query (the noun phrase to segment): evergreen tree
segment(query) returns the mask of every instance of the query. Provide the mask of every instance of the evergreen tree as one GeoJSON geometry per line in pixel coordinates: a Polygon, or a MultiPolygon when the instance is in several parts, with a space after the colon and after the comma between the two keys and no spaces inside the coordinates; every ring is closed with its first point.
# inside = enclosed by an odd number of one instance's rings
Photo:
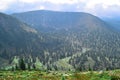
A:
{"type": "Polygon", "coordinates": [[[92,71],[92,69],[89,63],[89,69],[87,70],[92,71]]]}
{"type": "Polygon", "coordinates": [[[15,69],[12,65],[12,69],[10,70],[14,71],[15,69]]]}
{"type": "Polygon", "coordinates": [[[31,70],[31,66],[29,62],[28,65],[28,70],[31,70]]]}
{"type": "Polygon", "coordinates": [[[58,67],[55,65],[53,66],[55,70],[58,70],[58,67]]]}
{"type": "Polygon", "coordinates": [[[15,66],[15,70],[18,70],[19,68],[17,64],[15,66]]]}
{"type": "Polygon", "coordinates": [[[21,59],[20,60],[19,64],[20,70],[26,70],[26,68],[25,63],[23,58],[21,59]]]}
{"type": "Polygon", "coordinates": [[[34,65],[32,66],[34,71],[36,68],[35,64],[32,64],[34,65]]]}

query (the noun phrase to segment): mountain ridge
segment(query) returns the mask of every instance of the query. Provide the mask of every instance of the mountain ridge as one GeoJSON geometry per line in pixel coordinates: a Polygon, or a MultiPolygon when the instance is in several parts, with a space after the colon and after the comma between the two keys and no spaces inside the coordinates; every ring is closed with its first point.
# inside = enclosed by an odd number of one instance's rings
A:
{"type": "Polygon", "coordinates": [[[106,68],[113,69],[111,68],[115,67],[115,63],[117,63],[116,66],[117,64],[116,68],[118,68],[120,64],[119,60],[118,59],[120,55],[118,50],[119,46],[119,32],[117,31],[107,23],[103,20],[97,17],[87,13],[73,12],[62,12],[36,11],[32,11],[34,12],[29,12],[21,14],[15,14],[11,16],[13,16],[24,22],[41,31],[44,33],[51,34],[49,35],[54,36],[58,39],[62,39],[63,43],[64,41],[69,43],[69,48],[74,51],[72,53],[66,50],[68,49],[63,45],[64,48],[62,49],[61,47],[57,50],[61,49],[67,53],[63,53],[63,55],[68,55],[65,57],[71,57],[69,60],[69,64],[71,64],[76,70],[76,68],[80,69],[81,67],[84,71],[84,69],[88,69],[90,67],[95,70],[106,68]],[[85,50],[88,49],[90,50],[83,53],[81,52],[84,50],[85,50]],[[115,56],[117,56],[116,59],[119,61],[117,61],[114,60],[115,58],[115,56]],[[114,63],[114,67],[109,65],[113,65],[114,63]],[[110,58],[114,59],[112,61],[110,58]],[[73,56],[73,55],[77,55],[78,56],[73,56]],[[65,47],[65,51],[64,49],[65,47]],[[103,59],[103,63],[102,61],[103,59]],[[95,57],[96,56],[98,57],[95,57]],[[105,57],[102,57],[103,56],[105,57]]]}
{"type": "MultiPolygon", "coordinates": [[[[87,14],[82,13],[82,14],[77,13],[63,12],[55,12],[43,11],[42,13],[38,11],[37,14],[32,12],[33,13],[29,12],[21,15],[21,13],[16,15],[11,16],[14,17],[21,21],[21,22],[31,26],[32,27],[30,30],[24,28],[26,32],[28,30],[27,34],[22,34],[19,36],[26,36],[25,40],[30,40],[29,44],[26,44],[27,49],[26,52],[25,50],[23,55],[27,60],[25,61],[29,60],[29,56],[33,56],[33,62],[36,58],[40,60],[43,65],[48,69],[53,69],[59,68],[59,70],[69,70],[70,67],[76,69],[88,70],[90,68],[94,70],[98,70],[105,69],[110,68],[108,69],[119,68],[120,66],[119,58],[120,56],[119,52],[120,44],[120,37],[119,32],[118,32],[111,27],[105,22],[97,17],[87,14]],[[68,69],[67,69],[62,66],[57,65],[64,62],[61,61],[67,61],[63,63],[65,64],[69,64],[69,65],[68,69]],[[37,34],[34,30],[33,29],[37,30],[37,34]],[[31,36],[31,34],[33,34],[36,36],[31,36]],[[32,32],[31,31],[32,28],[32,32]]],[[[21,56],[18,50],[18,54],[11,57],[17,56],[21,56]]],[[[19,25],[17,22],[16,26],[19,25]]],[[[11,25],[11,21],[9,24],[11,25]]],[[[2,25],[4,22],[3,20],[2,25]]],[[[30,64],[34,64],[34,61],[33,63],[30,64]]],[[[13,32],[12,29],[11,32],[13,32]]],[[[9,21],[4,21],[7,22],[9,21]]],[[[20,41],[19,39],[18,42],[20,41]]],[[[12,21],[13,18],[11,20],[12,21]]]]}
{"type": "MultiPolygon", "coordinates": [[[[80,12],[60,12],[54,11],[56,12],[52,11],[47,11],[41,10],[43,11],[39,10],[41,11],[36,11],[21,13],[19,15],[19,12],[17,17],[17,14],[13,14],[12,16],[14,16],[24,22],[31,25],[32,26],[37,29],[41,28],[39,27],[41,26],[46,29],[47,26],[48,30],[49,28],[50,30],[52,25],[52,28],[56,29],[60,29],[62,28],[62,29],[64,28],[60,26],[57,24],[61,23],[62,26],[66,26],[67,25],[68,27],[68,24],[70,28],[70,26],[72,27],[74,25],[79,25],[77,26],[83,25],[84,27],[85,23],[91,24],[90,23],[90,21],[95,21],[104,22],[100,20],[102,19],[99,19],[99,18],[88,13],[80,12]],[[51,20],[50,19],[54,18],[55,19],[51,20]],[[78,24],[81,22],[82,22],[82,24],[78,24]],[[36,16],[36,17],[34,16],[35,14],[36,16]],[[61,18],[58,17],[61,16],[61,18]],[[52,22],[54,24],[51,24],[52,22]],[[37,25],[38,27],[38,28],[36,27],[37,25]],[[95,20],[90,20],[93,19],[95,20]],[[49,26],[50,23],[51,25],[49,26]],[[62,17],[62,21],[61,19],[62,17]],[[30,24],[29,22],[30,20],[30,24]],[[34,17],[31,17],[32,16],[34,17]],[[49,20],[46,20],[47,19],[49,20]]],[[[98,24],[93,24],[96,25],[98,24]]],[[[103,22],[102,24],[104,24],[103,22]]],[[[91,25],[90,27],[92,27],[91,25]]]]}

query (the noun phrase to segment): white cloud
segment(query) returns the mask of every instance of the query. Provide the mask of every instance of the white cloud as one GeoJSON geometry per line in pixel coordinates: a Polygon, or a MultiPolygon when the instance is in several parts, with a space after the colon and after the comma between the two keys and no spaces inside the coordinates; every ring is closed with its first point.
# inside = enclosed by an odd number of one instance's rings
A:
{"type": "Polygon", "coordinates": [[[0,11],[4,11],[4,10],[8,9],[9,6],[17,0],[0,0],[0,11]]]}
{"type": "Polygon", "coordinates": [[[45,2],[49,2],[53,4],[74,4],[79,2],[79,0],[42,0],[45,2]]]}
{"type": "Polygon", "coordinates": [[[18,0],[19,2],[26,3],[36,3],[42,1],[40,0],[18,0]]]}
{"type": "Polygon", "coordinates": [[[78,11],[91,13],[98,16],[101,15],[105,15],[117,12],[118,13],[120,13],[119,9],[120,7],[120,0],[0,0],[0,12],[6,12],[4,11],[10,12],[8,11],[13,12],[19,12],[33,10],[46,9],[50,10],[65,11],[78,11]]]}
{"type": "Polygon", "coordinates": [[[43,9],[42,10],[46,8],[44,6],[40,6],[39,9],[43,9]]]}
{"type": "Polygon", "coordinates": [[[86,3],[86,8],[91,9],[96,8],[94,7],[98,4],[100,4],[105,8],[106,8],[113,5],[119,5],[120,7],[120,0],[88,0],[86,3]]]}
{"type": "MultiPolygon", "coordinates": [[[[83,10],[81,11],[86,12],[93,14],[97,16],[114,16],[110,14],[112,13],[113,14],[117,13],[115,12],[120,13],[119,9],[120,7],[120,0],[85,0],[80,4],[85,4],[83,7],[82,5],[83,9],[83,10]],[[114,5],[114,9],[113,7],[114,5]],[[115,7],[116,5],[116,9],[115,7]]],[[[80,9],[80,8],[76,6],[76,8],[80,9]]]]}

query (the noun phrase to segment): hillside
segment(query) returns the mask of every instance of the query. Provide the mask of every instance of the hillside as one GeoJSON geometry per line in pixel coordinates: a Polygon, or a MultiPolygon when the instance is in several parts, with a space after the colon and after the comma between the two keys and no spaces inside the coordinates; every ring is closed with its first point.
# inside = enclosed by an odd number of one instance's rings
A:
{"type": "Polygon", "coordinates": [[[105,21],[118,31],[120,31],[120,22],[119,18],[103,18],[104,22],[105,21]]]}
{"type": "MultiPolygon", "coordinates": [[[[57,48],[57,52],[53,51],[56,52],[52,54],[51,63],[55,62],[54,61],[58,64],[53,63],[55,64],[52,66],[58,66],[59,61],[57,62],[55,61],[62,58],[63,59],[67,59],[65,58],[69,57],[69,61],[68,58],[66,63],[65,61],[65,64],[68,63],[72,65],[75,69],[84,70],[91,68],[95,70],[104,69],[109,69],[120,68],[120,59],[119,61],[120,56],[119,52],[120,44],[120,37],[119,32],[118,32],[112,27],[108,24],[99,18],[90,14],[81,12],[61,12],[47,11],[44,10],[40,11],[35,11],[20,13],[19,13],[11,15],[26,23],[30,25],[34,28],[37,29],[43,33],[48,34],[51,36],[52,36],[58,40],[62,40],[62,43],[66,43],[67,41],[67,44],[63,44],[63,45],[57,48]]],[[[49,57],[48,60],[49,62],[49,57]]]]}
{"type": "Polygon", "coordinates": [[[31,66],[36,65],[39,69],[41,65],[50,70],[75,70],[73,69],[82,70],[86,70],[91,69],[95,70],[108,69],[120,68],[120,59],[119,61],[120,56],[119,51],[120,53],[120,37],[119,32],[118,32],[108,24],[99,18],[90,14],[81,12],[62,12],[46,11],[42,10],[44,11],[34,11],[22,13],[13,14],[12,17],[8,15],[2,14],[0,14],[0,28],[1,32],[0,33],[1,39],[0,37],[1,51],[0,56],[2,67],[2,65],[8,65],[17,64],[16,60],[17,60],[22,57],[23,57],[26,63],[27,64],[31,64],[31,66]],[[70,65],[67,67],[63,67],[67,65],[70,65]],[[2,64],[2,62],[5,62],[5,64],[2,64]],[[15,17],[17,18],[12,18],[15,17]]]}
{"type": "MultiPolygon", "coordinates": [[[[0,14],[0,61],[1,59],[0,64],[1,64],[0,67],[4,67],[4,68],[12,64],[14,64],[14,65],[19,62],[16,62],[15,64],[14,59],[16,56],[20,58],[21,57],[28,59],[28,57],[32,55],[33,59],[34,59],[39,56],[36,55],[43,55],[42,52],[43,54],[46,44],[48,45],[46,40],[43,34],[40,33],[36,30],[27,25],[28,24],[23,23],[15,18],[14,18],[11,16],[1,13],[0,14]]],[[[52,42],[50,41],[48,42],[50,43],[52,42]]]]}
{"type": "MultiPolygon", "coordinates": [[[[36,31],[36,30],[21,22],[15,18],[14,18],[11,16],[1,13],[0,14],[0,61],[1,59],[0,64],[1,64],[0,66],[4,66],[8,65],[13,57],[18,55],[21,56],[25,55],[26,53],[30,54],[32,49],[33,49],[32,46],[39,48],[39,46],[35,44],[38,44],[38,42],[42,42],[37,40],[37,39],[41,40],[42,39],[38,38],[38,31],[36,31]]],[[[34,50],[33,52],[35,52],[34,50]]],[[[39,35],[40,37],[40,34],[39,35]]]]}
{"type": "MultiPolygon", "coordinates": [[[[1,59],[0,64],[1,64],[0,67],[1,69],[6,68],[11,68],[13,66],[19,65],[19,61],[22,57],[25,61],[27,66],[29,63],[30,65],[31,66],[36,65],[36,68],[40,68],[41,64],[46,64],[47,60],[45,55],[51,55],[49,54],[44,54],[47,52],[52,53],[57,51],[56,48],[62,47],[62,44],[64,43],[61,43],[62,41],[48,35],[43,34],[38,31],[35,29],[31,27],[25,23],[24,23],[13,17],[12,16],[1,13],[0,14],[0,61],[1,59]]],[[[51,57],[52,56],[48,57],[51,58],[51,57]]]]}
{"type": "MultiPolygon", "coordinates": [[[[102,21],[102,20],[97,17],[87,13],[81,12],[59,12],[53,11],[41,10],[39,11],[33,11],[21,13],[12,14],[12,16],[13,16],[26,23],[39,30],[43,32],[44,30],[44,32],[47,31],[47,32],[50,31],[60,30],[64,29],[67,30],[71,28],[73,29],[84,28],[90,29],[90,30],[102,27],[104,27],[105,29],[106,23],[102,21]]],[[[109,28],[108,26],[107,28],[109,28]]]]}

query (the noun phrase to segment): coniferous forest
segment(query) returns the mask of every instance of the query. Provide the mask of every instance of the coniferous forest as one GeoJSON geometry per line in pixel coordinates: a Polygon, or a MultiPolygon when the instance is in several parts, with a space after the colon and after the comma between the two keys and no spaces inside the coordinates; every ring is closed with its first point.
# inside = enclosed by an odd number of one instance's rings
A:
{"type": "Polygon", "coordinates": [[[120,71],[120,31],[115,27],[108,22],[98,17],[88,13],[80,12],[62,12],[43,10],[39,10],[37,11],[33,11],[20,13],[16,13],[9,15],[2,13],[0,13],[0,71],[0,80],[6,79],[17,80],[17,79],[24,80],[36,80],[40,79],[51,80],[98,80],[96,79],[103,80],[118,80],[120,79],[119,75],[120,71]]]}

